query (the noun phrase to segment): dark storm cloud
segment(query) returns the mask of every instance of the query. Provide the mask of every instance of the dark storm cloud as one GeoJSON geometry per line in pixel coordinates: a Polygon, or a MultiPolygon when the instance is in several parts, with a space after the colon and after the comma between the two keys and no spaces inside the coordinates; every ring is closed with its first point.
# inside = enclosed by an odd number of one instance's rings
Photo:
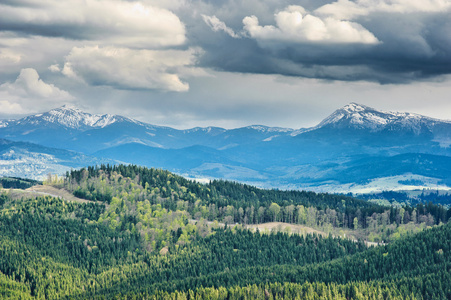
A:
{"type": "MultiPolygon", "coordinates": [[[[66,2],[38,1],[8,1],[0,3],[0,30],[14,32],[19,36],[42,36],[94,42],[94,44],[139,49],[152,49],[164,47],[178,47],[186,50],[191,47],[201,48],[205,54],[198,58],[197,66],[224,71],[244,73],[270,74],[331,80],[356,81],[362,80],[383,83],[406,83],[451,73],[451,10],[445,1],[413,1],[357,0],[353,1],[307,0],[293,2],[288,0],[208,1],[171,1],[170,9],[160,8],[164,1],[155,0],[139,1],[86,1],[70,0],[66,2]],[[304,25],[298,27],[295,18],[300,16],[304,25]],[[221,21],[221,26],[215,28],[211,20],[221,21]],[[126,11],[137,13],[130,19],[126,11]],[[159,16],[156,21],[148,17],[149,11],[151,16],[159,16]]],[[[109,80],[101,80],[101,84],[108,84],[109,80]]]]}
{"type": "Polygon", "coordinates": [[[0,110],[2,114],[12,116],[32,112],[42,112],[69,102],[91,112],[121,114],[152,123],[184,128],[215,125],[229,128],[254,124],[291,127],[312,126],[333,110],[352,101],[389,110],[412,111],[449,119],[450,76],[439,76],[450,73],[451,25],[451,2],[447,0],[271,0],[64,0],[0,0],[0,110]],[[385,83],[415,83],[379,85],[385,83]]]}
{"type": "MultiPolygon", "coordinates": [[[[442,11],[407,11],[395,12],[374,10],[362,15],[354,16],[352,20],[337,21],[358,27],[358,31],[372,35],[379,41],[372,43],[339,41],[298,39],[280,36],[285,33],[277,27],[274,15],[283,10],[284,6],[280,5],[277,9],[269,5],[262,15],[255,14],[260,22],[258,29],[260,36],[252,36],[252,32],[244,30],[243,23],[237,24],[237,14],[232,18],[225,13],[214,15],[235,33],[241,34],[241,38],[234,38],[222,31],[206,33],[207,23],[202,24],[203,28],[195,27],[196,31],[189,33],[189,37],[193,36],[206,53],[200,60],[202,66],[225,71],[247,73],[274,74],[331,80],[356,81],[362,80],[383,83],[406,83],[418,80],[425,80],[451,73],[451,18],[450,10],[442,11]],[[263,25],[272,25],[277,31],[272,35],[263,25]],[[274,8],[270,15],[269,8],[274,8]]],[[[252,14],[245,11],[240,14],[242,20],[252,14]]],[[[315,13],[310,11],[303,13],[304,21],[306,15],[315,13]]],[[[330,16],[320,19],[326,22],[330,16]]],[[[342,36],[346,38],[346,31],[342,36]]]]}

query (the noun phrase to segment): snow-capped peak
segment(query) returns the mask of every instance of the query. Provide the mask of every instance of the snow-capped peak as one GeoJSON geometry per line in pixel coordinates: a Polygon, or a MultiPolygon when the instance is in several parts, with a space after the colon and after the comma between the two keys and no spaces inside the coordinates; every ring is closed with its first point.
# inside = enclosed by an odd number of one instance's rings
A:
{"type": "Polygon", "coordinates": [[[343,107],[342,109],[350,113],[353,112],[358,112],[363,111],[369,109],[373,109],[367,106],[352,102],[351,103],[343,107]]]}
{"type": "Polygon", "coordinates": [[[322,121],[319,125],[315,126],[312,130],[324,127],[344,128],[367,129],[374,131],[379,131],[389,126],[392,128],[407,129],[416,133],[420,132],[422,127],[429,127],[438,122],[447,122],[412,113],[396,112],[388,112],[382,111],[363,105],[355,103],[351,103],[337,110],[322,121]]]}
{"type": "Polygon", "coordinates": [[[336,127],[343,127],[343,125],[357,127],[359,128],[376,129],[382,126],[386,125],[391,116],[386,113],[382,112],[366,106],[355,103],[350,103],[342,108],[337,110],[332,114],[322,121],[317,127],[323,127],[329,125],[336,127]]]}
{"type": "Polygon", "coordinates": [[[73,106],[67,105],[62,106],[62,107],[50,110],[49,112],[42,114],[35,115],[34,117],[41,118],[46,121],[52,123],[57,123],[65,126],[71,128],[77,129],[81,129],[87,127],[104,127],[113,123],[117,121],[117,116],[109,115],[110,114],[100,115],[87,113],[73,106]]]}

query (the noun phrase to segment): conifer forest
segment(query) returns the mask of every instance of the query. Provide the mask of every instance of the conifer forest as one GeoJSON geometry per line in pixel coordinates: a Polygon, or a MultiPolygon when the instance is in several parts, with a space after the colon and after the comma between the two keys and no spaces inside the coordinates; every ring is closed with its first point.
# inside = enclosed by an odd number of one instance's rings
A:
{"type": "Polygon", "coordinates": [[[71,200],[54,195],[30,192],[38,182],[15,178],[3,179],[0,199],[0,299],[9,299],[451,299],[451,209],[431,203],[419,203],[414,206],[386,206],[342,195],[297,191],[266,190],[234,182],[215,180],[205,184],[183,178],[167,171],[130,165],[102,165],[67,172],[64,177],[49,176],[43,185],[72,194],[71,200]]]}

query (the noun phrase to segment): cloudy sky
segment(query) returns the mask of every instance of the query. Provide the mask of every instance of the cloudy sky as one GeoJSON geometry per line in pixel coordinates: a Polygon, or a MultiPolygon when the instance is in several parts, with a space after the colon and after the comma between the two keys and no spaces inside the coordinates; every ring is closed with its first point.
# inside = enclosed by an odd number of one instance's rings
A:
{"type": "Polygon", "coordinates": [[[120,114],[153,124],[184,128],[213,125],[230,128],[255,124],[296,128],[312,126],[338,108],[350,102],[356,102],[384,110],[408,111],[451,120],[451,0],[303,0],[297,1],[275,0],[140,0],[1,0],[0,5],[0,118],[15,118],[26,114],[42,112],[68,103],[92,113],[120,114]]]}

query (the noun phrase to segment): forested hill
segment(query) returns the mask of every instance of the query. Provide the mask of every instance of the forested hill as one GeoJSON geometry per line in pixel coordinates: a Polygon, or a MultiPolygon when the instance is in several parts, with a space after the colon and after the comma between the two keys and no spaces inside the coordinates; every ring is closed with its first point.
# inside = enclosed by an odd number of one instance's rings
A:
{"type": "MultiPolygon", "coordinates": [[[[229,181],[217,180],[204,184],[183,178],[165,170],[153,169],[132,165],[104,166],[94,167],[68,172],[65,181],[65,187],[79,197],[109,203],[118,203],[113,199],[121,199],[122,203],[128,203],[128,198],[136,198],[140,204],[144,200],[148,200],[149,207],[157,206],[169,212],[183,213],[186,217],[198,220],[202,219],[230,224],[257,224],[277,221],[298,224],[316,228],[326,232],[343,235],[350,229],[356,238],[362,238],[375,242],[388,241],[407,232],[417,232],[428,226],[446,223],[451,216],[451,211],[439,205],[427,204],[419,204],[415,207],[386,207],[362,200],[341,195],[296,191],[267,190],[229,181]]],[[[133,207],[137,205],[130,203],[121,207],[133,207]]],[[[120,218],[116,220],[122,224],[124,219],[120,218]]]]}
{"type": "Polygon", "coordinates": [[[0,192],[0,299],[266,299],[451,299],[451,224],[441,225],[449,219],[449,211],[440,206],[429,205],[416,207],[388,208],[343,196],[259,189],[249,186],[223,181],[202,184],[184,179],[166,171],[132,166],[101,166],[69,172],[65,179],[49,178],[46,183],[72,191],[75,195],[94,201],[70,202],[49,196],[32,198],[11,189],[0,192]],[[269,221],[280,221],[315,228],[332,234],[327,236],[284,231],[274,232],[251,231],[245,228],[249,224],[260,224],[269,221]],[[343,234],[361,236],[368,239],[390,241],[387,245],[370,248],[361,241],[339,237],[343,234]]]}
{"type": "MultiPolygon", "coordinates": [[[[123,293],[148,299],[305,299],[451,299],[451,226],[448,224],[442,227],[435,228],[411,237],[407,237],[388,246],[372,248],[365,251],[322,263],[299,265],[287,263],[265,266],[257,265],[250,267],[242,265],[243,260],[238,260],[235,268],[213,274],[200,272],[193,276],[141,286],[142,282],[152,282],[151,278],[144,276],[130,278],[120,285],[103,290],[104,296],[120,295],[122,290],[135,289],[135,292],[123,293]]],[[[283,254],[290,253],[292,249],[276,248],[283,254]]],[[[314,256],[318,253],[304,253],[308,257],[314,256]]],[[[238,252],[248,247],[238,247],[238,252]]],[[[193,265],[204,265],[203,261],[193,265]]],[[[326,252],[332,250],[323,248],[326,252]]]]}
{"type": "MultiPolygon", "coordinates": [[[[181,190],[187,191],[184,194],[191,194],[200,199],[204,199],[211,203],[219,205],[234,205],[235,207],[264,205],[268,203],[274,202],[284,206],[292,204],[301,204],[305,206],[314,206],[321,209],[339,207],[343,211],[347,210],[366,209],[375,209],[377,205],[365,201],[350,197],[332,194],[317,193],[304,191],[283,191],[272,189],[260,189],[253,186],[230,181],[218,180],[214,180],[207,184],[203,184],[174,174],[168,171],[159,169],[147,168],[134,165],[103,165],[99,167],[89,167],[85,169],[78,170],[67,173],[67,177],[79,184],[83,184],[83,181],[104,176],[103,178],[110,178],[114,173],[133,180],[140,185],[146,188],[157,189],[161,189],[161,197],[166,198],[179,195],[181,190]]],[[[93,196],[88,194],[84,196],[91,197],[93,196]]],[[[91,191],[95,186],[90,186],[91,191]]]]}

